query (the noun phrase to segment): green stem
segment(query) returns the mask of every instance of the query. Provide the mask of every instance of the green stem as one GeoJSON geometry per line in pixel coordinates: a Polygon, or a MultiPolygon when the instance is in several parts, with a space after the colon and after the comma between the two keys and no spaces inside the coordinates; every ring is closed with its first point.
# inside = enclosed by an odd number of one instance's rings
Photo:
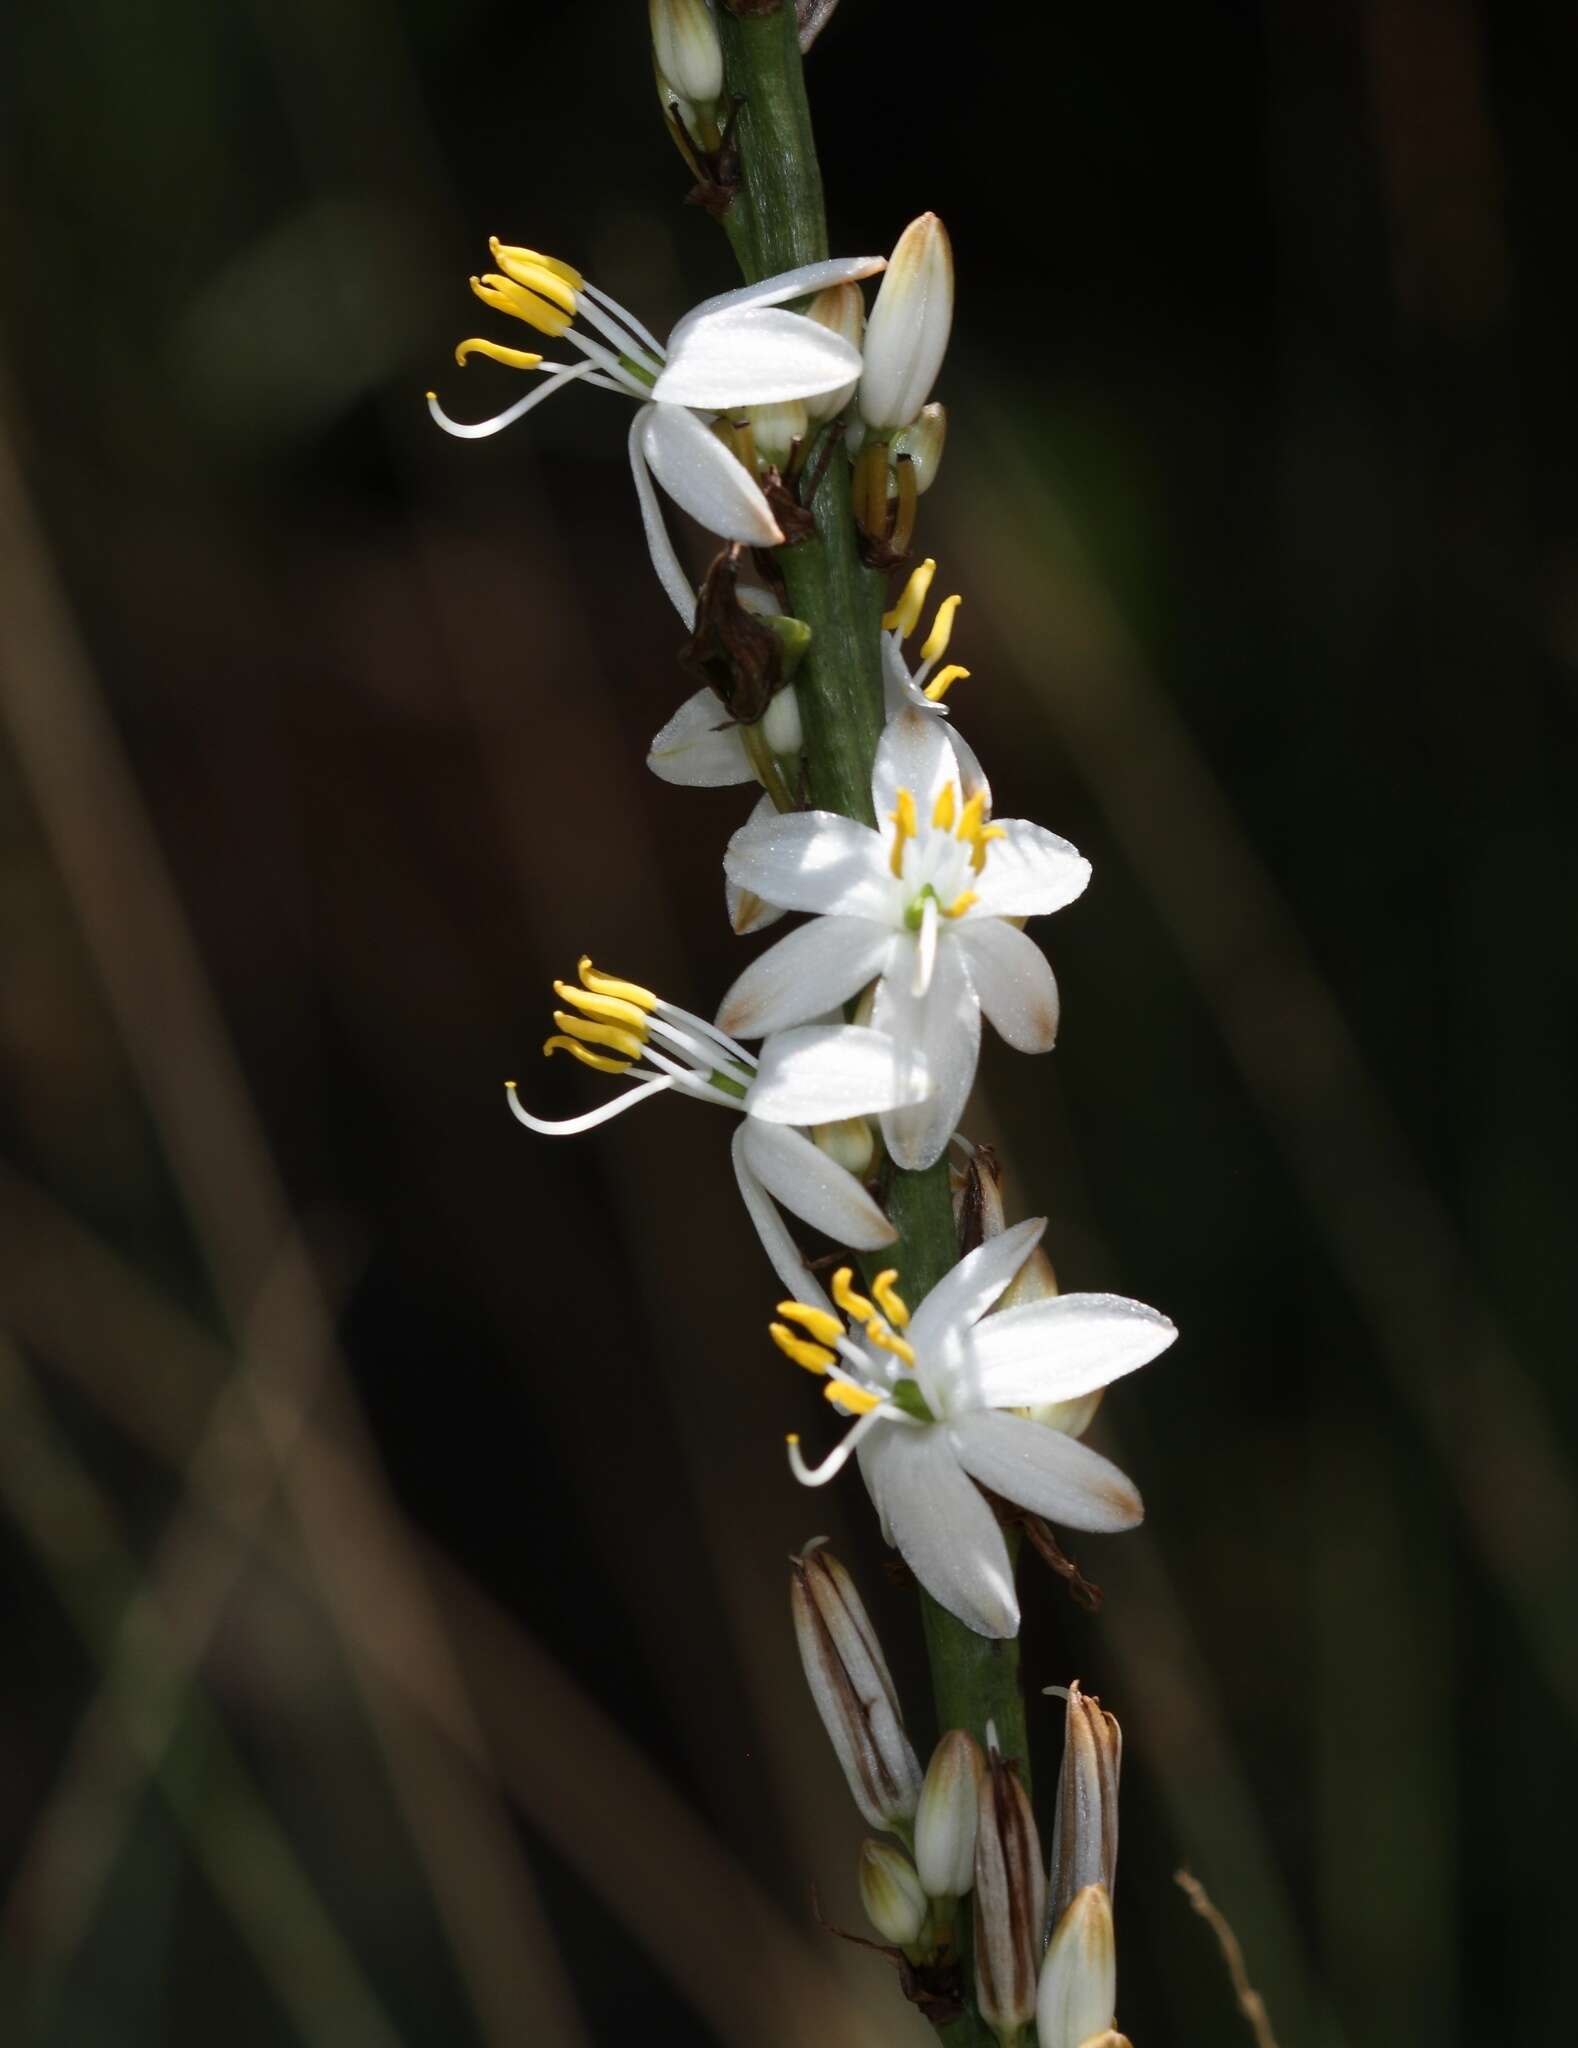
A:
{"type": "MultiPolygon", "coordinates": [[[[830,452],[814,497],[815,535],[777,554],[794,612],[812,628],[811,645],[797,678],[811,800],[872,825],[870,772],[884,717],[879,633],[885,580],[863,567],[856,545],[849,464],[839,441],[830,452]]],[[[742,20],[719,10],[728,92],[742,103],[739,130],[742,188],[735,208],[748,208],[730,239],[752,251],[746,274],[754,279],[827,256],[823,200],[792,5],[769,14],[742,20]]],[[[1024,1711],[1019,1689],[1017,1641],[993,1642],[976,1635],[922,1592],[922,1611],[940,1727],[966,1727],[981,1741],[991,1719],[1004,1755],[1017,1758],[1028,1785],[1024,1711]]],[[[919,1173],[895,1172],[890,1191],[890,1212],[901,1239],[884,1261],[897,1266],[912,1303],[920,1300],[959,1259],[946,1159],[919,1173]]],[[[992,2033],[972,2010],[942,2031],[949,2048],[994,2048],[992,2033]]],[[[968,1964],[968,1916],[963,1917],[966,1998],[974,1983],[968,1964]]]]}
{"type": "Polygon", "coordinates": [[[794,6],[785,4],[770,14],[741,19],[721,8],[717,18],[724,51],[726,92],[741,103],[737,133],[743,186],[729,214],[748,208],[756,269],[750,280],[827,258],[828,248],[822,185],[805,89],[794,6]]]}

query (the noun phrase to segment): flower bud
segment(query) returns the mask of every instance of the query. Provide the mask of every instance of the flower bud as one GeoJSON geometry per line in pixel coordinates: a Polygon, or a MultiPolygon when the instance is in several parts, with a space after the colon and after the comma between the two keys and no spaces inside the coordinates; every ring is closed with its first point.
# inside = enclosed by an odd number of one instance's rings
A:
{"type": "Polygon", "coordinates": [[[929,489],[939,470],[946,440],[947,426],[946,408],[938,401],[925,405],[916,419],[893,436],[889,445],[892,462],[907,457],[913,465],[917,494],[923,494],[929,489]]]}
{"type": "Polygon", "coordinates": [[[1116,1966],[1113,1924],[1109,1897],[1105,1885],[1093,1884],[1078,1892],[1057,1923],[1041,1971],[1036,2007],[1039,2048],[1084,2048],[1106,2037],[1114,2026],[1116,1966]]]}
{"type": "Polygon", "coordinates": [[[662,79],[681,99],[708,106],[721,96],[723,88],[723,57],[717,30],[706,0],[649,0],[649,15],[655,63],[662,79]]]}
{"type": "Polygon", "coordinates": [[[875,1139],[869,1120],[862,1115],[810,1127],[810,1134],[815,1144],[828,1156],[858,1179],[863,1179],[870,1171],[875,1154],[875,1139]]]}
{"type": "Polygon", "coordinates": [[[929,396],[947,346],[953,311],[954,283],[952,251],[946,231],[937,216],[927,212],[905,228],[891,256],[867,324],[859,396],[860,415],[871,428],[889,432],[915,422],[929,396]]]}
{"type": "Polygon", "coordinates": [[[888,1831],[914,1817],[921,1781],[920,1767],[904,1730],[898,1696],[870,1622],[849,1575],[818,1539],[792,1564],[791,1607],[802,1663],[813,1698],[842,1766],[857,1807],[871,1826],[888,1831]]]}
{"type": "Polygon", "coordinates": [[[803,733],[797,696],[793,685],[787,685],[774,694],[770,700],[762,721],[763,734],[771,751],[778,756],[798,756],[803,744],[803,733]]]}
{"type": "MultiPolygon", "coordinates": [[[[859,284],[846,283],[825,289],[817,294],[803,310],[804,315],[846,340],[858,350],[862,344],[866,322],[864,299],[859,284]]],[[[839,413],[853,396],[858,385],[858,379],[827,393],[806,399],[806,410],[811,421],[820,423],[839,413]]]]}
{"type": "Polygon", "coordinates": [[[1077,1682],[1068,1688],[1063,1757],[1058,1780],[1049,1877],[1048,1926],[1054,1928],[1077,1894],[1099,1884],[1109,1897],[1114,1889],[1118,1843],[1118,1793],[1122,1746],[1121,1731],[1115,1717],[1103,1710],[1098,1700],[1084,1695],[1077,1682]]]}
{"type": "Polygon", "coordinates": [[[1015,1772],[1000,1755],[992,1725],[988,1724],[987,1768],[982,1782],[974,1868],[974,1927],[977,2006],[982,2019],[1008,2043],[1035,2017],[1046,1888],[1038,1836],[1030,1802],[1015,1772]]]}
{"type": "Polygon", "coordinates": [[[933,1897],[960,1897],[972,1890],[979,1807],[979,1781],[985,1765],[978,1746],[967,1731],[955,1729],[944,1736],[934,1752],[926,1772],[916,1813],[914,1841],[916,1865],[924,1892],[933,1897]]]}
{"type": "Polygon", "coordinates": [[[871,1923],[884,1940],[902,1949],[917,1944],[928,1919],[928,1902],[913,1864],[903,1851],[892,1845],[869,1839],[864,1842],[860,1854],[858,1880],[863,1907],[871,1923]]]}
{"type": "Polygon", "coordinates": [[[808,432],[808,408],[802,400],[795,399],[749,406],[744,409],[750,421],[759,463],[782,467],[787,463],[797,442],[804,442],[808,432]]]}

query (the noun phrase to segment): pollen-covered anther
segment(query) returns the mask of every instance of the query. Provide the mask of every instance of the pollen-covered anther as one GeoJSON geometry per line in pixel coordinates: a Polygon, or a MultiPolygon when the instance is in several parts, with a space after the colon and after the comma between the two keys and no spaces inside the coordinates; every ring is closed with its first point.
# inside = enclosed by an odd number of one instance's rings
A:
{"type": "Polygon", "coordinates": [[[968,678],[971,672],[964,666],[957,664],[949,664],[923,686],[923,694],[932,704],[941,702],[954,682],[968,678]]]}
{"type": "Polygon", "coordinates": [[[552,1019],[560,1031],[579,1041],[595,1046],[603,1046],[630,1060],[639,1059],[645,1042],[645,1034],[638,1035],[622,1026],[579,1016],[567,1011],[554,1011],[552,1019]]]}
{"type": "Polygon", "coordinates": [[[455,360],[462,368],[471,354],[480,354],[514,369],[530,370],[540,367],[544,359],[540,354],[512,348],[480,337],[465,340],[456,347],[455,360]]]}
{"type": "Polygon", "coordinates": [[[815,1339],[824,1345],[833,1346],[846,1334],[840,1319],[819,1306],[793,1301],[777,1303],[777,1313],[791,1322],[798,1323],[815,1339]]]}
{"type": "Polygon", "coordinates": [[[543,270],[534,274],[530,286],[500,273],[489,273],[469,278],[470,287],[481,302],[519,319],[537,331],[554,338],[562,336],[570,326],[576,303],[574,293],[551,273],[543,270]]]}
{"type": "Polygon", "coordinates": [[[595,1052],[588,1046],[567,1035],[552,1035],[544,1041],[542,1051],[545,1058],[560,1050],[571,1054],[584,1065],[607,1074],[620,1075],[630,1072],[631,1060],[611,1057],[595,1052]]]}
{"type": "Polygon", "coordinates": [[[505,245],[498,236],[489,237],[489,250],[502,269],[513,276],[520,276],[524,267],[545,270],[576,292],[584,286],[584,278],[578,269],[564,261],[520,245],[505,245]]]}
{"type": "Polygon", "coordinates": [[[964,890],[949,904],[942,907],[942,915],[950,919],[956,919],[964,915],[979,899],[978,892],[971,890],[964,890]]]}
{"type": "Polygon", "coordinates": [[[874,1315],[865,1326],[865,1337],[874,1347],[898,1357],[904,1365],[913,1370],[916,1360],[916,1354],[911,1344],[891,1329],[879,1316],[874,1315]]]}
{"type": "Polygon", "coordinates": [[[647,1012],[622,997],[610,996],[555,979],[552,986],[556,994],[589,1016],[621,1027],[633,1033],[645,1044],[648,1035],[647,1012]]]}
{"type": "Polygon", "coordinates": [[[936,570],[935,558],[927,558],[911,573],[896,605],[883,615],[882,624],[885,631],[899,631],[901,638],[907,639],[917,625],[936,570]]]}
{"type": "Polygon", "coordinates": [[[867,1324],[876,1313],[875,1305],[853,1288],[853,1269],[847,1265],[837,1269],[832,1277],[831,1290],[835,1304],[856,1323],[867,1324]]]}
{"type": "Polygon", "coordinates": [[[776,1345],[791,1361],[818,1375],[825,1375],[835,1361],[835,1354],[823,1346],[799,1335],[785,1323],[774,1322],[769,1324],[769,1334],[776,1345]]]}
{"type": "Polygon", "coordinates": [[[955,819],[956,797],[955,785],[950,781],[944,785],[935,802],[931,820],[933,828],[945,831],[951,830],[955,819]]]}
{"type": "Polygon", "coordinates": [[[933,661],[940,657],[946,650],[950,640],[955,612],[963,600],[960,594],[954,594],[945,598],[939,606],[935,615],[931,631],[921,648],[920,653],[922,661],[933,661]]]}
{"type": "Polygon", "coordinates": [[[826,1401],[852,1416],[865,1415],[882,1405],[882,1396],[844,1380],[830,1380],[823,1391],[826,1401]]]}
{"type": "Polygon", "coordinates": [[[891,871],[896,879],[902,876],[904,848],[908,840],[914,839],[918,833],[918,818],[914,796],[907,788],[897,790],[895,809],[889,815],[896,829],[890,857],[891,871]]]}
{"type": "Polygon", "coordinates": [[[584,955],[578,959],[577,970],[582,984],[589,990],[597,994],[620,999],[646,1012],[656,1011],[659,1001],[656,994],[642,986],[595,969],[590,956],[584,955]]]}
{"type": "Polygon", "coordinates": [[[903,1329],[909,1323],[909,1309],[897,1290],[898,1271],[895,1267],[879,1272],[871,1283],[872,1293],[888,1321],[897,1329],[903,1329]]]}

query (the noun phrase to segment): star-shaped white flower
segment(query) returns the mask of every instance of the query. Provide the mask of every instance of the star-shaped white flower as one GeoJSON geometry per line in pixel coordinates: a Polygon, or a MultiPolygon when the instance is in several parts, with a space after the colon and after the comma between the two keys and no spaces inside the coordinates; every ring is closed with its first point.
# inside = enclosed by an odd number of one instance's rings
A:
{"type": "Polygon", "coordinates": [[[819,1467],[807,1466],[792,1435],[789,1455],[797,1477],[813,1487],[829,1481],[855,1452],[887,1537],[934,1599],[981,1635],[1002,1639],[1018,1632],[1019,1611],[1004,1534],[981,1488],[1064,1527],[1106,1533],[1132,1528],[1143,1518],[1142,1501],[1115,1465],[1076,1440],[1017,1411],[1078,1398],[1149,1362],[1176,1339],[1172,1321],[1139,1302],[1106,1294],[1078,1293],[1037,1300],[988,1315],[1045,1228],[1038,1217],[989,1239],[952,1269],[910,1315],[896,1290],[896,1273],[878,1275],[867,1299],[854,1290],[849,1268],[834,1274],[832,1301],[818,1286],[780,1308],[771,1334],[788,1357],[827,1379],[826,1398],[856,1422],[819,1467]]]}
{"type": "Polygon", "coordinates": [[[562,261],[493,239],[489,245],[499,271],[471,279],[472,290],[484,303],[581,352],[580,363],[548,363],[540,354],[477,338],[458,345],[457,361],[478,353],[516,368],[546,372],[541,386],[494,417],[472,425],[453,421],[429,392],[429,408],[438,425],[459,438],[484,438],[504,428],[570,382],[583,382],[639,401],[629,432],[630,461],[654,569],[687,625],[694,624],[695,596],[666,531],[651,477],[709,532],[756,546],[778,546],[784,537],[756,479],[709,429],[716,413],[801,399],[838,389],[860,374],[860,350],[818,322],[780,309],[784,302],[873,275],[886,265],[883,257],[838,259],[806,265],[705,300],[677,323],[664,346],[622,305],[562,261]],[[571,325],[578,318],[599,340],[571,325]]]}
{"type": "Polygon", "coordinates": [[[939,1158],[958,1122],[976,1070],[982,1013],[1017,1050],[1041,1053],[1055,1042],[1059,1011],[1056,983],[1045,957],[1014,921],[1059,909],[1084,891],[1091,868],[1068,842],[1028,821],[989,822],[985,791],[960,802],[958,761],[939,722],[909,706],[889,723],[877,745],[872,786],[877,829],[823,810],[752,819],[729,843],[724,866],[730,881],[770,904],[814,914],[814,920],[779,940],[738,978],[719,1010],[719,1026],[737,1037],[758,1038],[834,1009],[875,980],[872,1025],[890,1035],[906,1065],[924,1064],[935,1090],[925,1103],[884,1113],[881,1124],[889,1152],[903,1168],[923,1168],[939,1158]]]}
{"type": "Polygon", "coordinates": [[[553,987],[566,1007],[553,1013],[557,1031],[544,1042],[544,1054],[563,1051],[595,1070],[635,1081],[612,1101],[570,1119],[543,1119],[524,1108],[514,1082],[506,1083],[509,1105],[518,1120],[540,1135],[569,1136],[591,1130],[660,1093],[674,1091],[740,1114],[731,1152],[743,1200],[779,1279],[793,1290],[815,1284],[775,1205],[780,1203],[834,1241],[854,1249],[877,1250],[893,1242],[897,1232],[860,1181],[806,1133],[809,1127],[842,1123],[924,1095],[927,1084],[923,1070],[906,1068],[890,1041],[874,1030],[837,1024],[811,1026],[774,1035],[755,1058],[711,1024],[665,1001],[644,987],[601,972],[583,955],[577,983],[557,981],[553,987]]]}

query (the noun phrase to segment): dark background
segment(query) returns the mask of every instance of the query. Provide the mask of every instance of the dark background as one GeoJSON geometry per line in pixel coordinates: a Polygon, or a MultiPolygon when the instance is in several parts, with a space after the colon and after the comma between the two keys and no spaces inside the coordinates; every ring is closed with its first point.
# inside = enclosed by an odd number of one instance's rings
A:
{"type": "MultiPolygon", "coordinates": [[[[852,1929],[858,1823],[801,1688],[784,1611],[785,1552],[825,1529],[860,1579],[926,1739],[919,1633],[856,1480],[807,1497],[782,1465],[806,1392],[764,1340],[774,1286],[732,1193],[723,1123],[673,1101],[564,1145],[530,1139],[504,1113],[507,1073],[546,1114],[589,1106],[598,1084],[537,1060],[552,978],[583,952],[707,1013],[746,954],[723,920],[717,855],[746,798],[658,785],[642,754],[681,693],[675,625],[643,554],[617,401],[573,391],[487,444],[443,439],[421,406],[429,382],[466,418],[518,395],[508,371],[451,365],[490,232],[567,256],[660,331],[733,272],[658,122],[639,6],[61,0],[11,11],[4,32],[0,885],[7,1104],[0,1184],[0,1487],[10,1628],[0,1721],[7,2037],[55,2044],[798,2043],[923,2040],[881,1962],[816,1930],[809,1900],[852,1929]]],[[[1126,1728],[1119,2016],[1138,2044],[1247,2039],[1213,1943],[1170,1880],[1187,1863],[1234,1922],[1284,2048],[1561,2038],[1568,2005],[1578,1648],[1573,1579],[1571,705],[1577,645],[1570,9],[1432,0],[1081,9],[846,1],[809,62],[836,251],[883,249],[922,207],[945,216],[959,259],[949,453],[921,535],[959,590],[957,716],[991,767],[1000,809],[1049,822],[1094,859],[1093,888],[1045,931],[1066,1000],[1059,1051],[1035,1063],[990,1046],[973,1126],[1005,1148],[1013,1213],[1044,1212],[1063,1284],[1132,1292],[1175,1316],[1183,1342],[1108,1404],[1094,1435],[1142,1485],[1146,1531],[1075,1547],[1108,1599],[1093,1622],[1052,1581],[1027,1583],[1024,1669],[1032,1688],[1080,1676],[1126,1728]]],[[[1058,1754],[1052,1704],[1034,1715],[1043,1788],[1058,1754]]]]}

